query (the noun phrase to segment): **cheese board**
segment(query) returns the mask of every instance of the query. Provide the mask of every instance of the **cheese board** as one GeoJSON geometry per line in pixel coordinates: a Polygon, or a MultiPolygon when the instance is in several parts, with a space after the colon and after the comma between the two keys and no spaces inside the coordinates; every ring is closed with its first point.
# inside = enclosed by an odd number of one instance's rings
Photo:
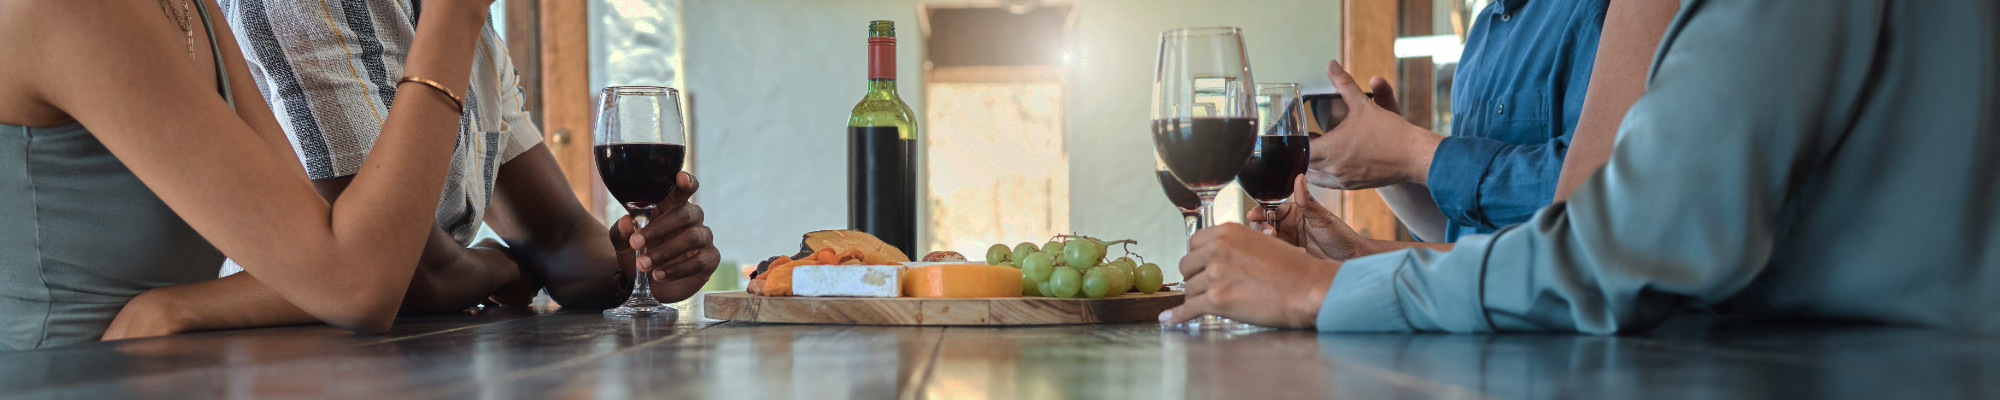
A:
{"type": "Polygon", "coordinates": [[[1102,298],[1005,297],[1001,298],[878,298],[763,296],[737,291],[704,294],[703,305],[706,318],[734,321],[777,323],[869,325],[947,325],[980,326],[1044,325],[1139,322],[1156,321],[1158,313],[1182,304],[1184,291],[1164,291],[1151,294],[1132,293],[1102,298]]]}

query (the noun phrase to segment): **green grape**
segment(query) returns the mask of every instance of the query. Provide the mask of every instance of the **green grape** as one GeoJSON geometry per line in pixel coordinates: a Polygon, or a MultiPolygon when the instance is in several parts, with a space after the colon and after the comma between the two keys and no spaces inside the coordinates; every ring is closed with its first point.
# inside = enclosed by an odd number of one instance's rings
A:
{"type": "Polygon", "coordinates": [[[1160,267],[1152,263],[1147,263],[1138,267],[1136,284],[1138,289],[1143,293],[1150,294],[1158,292],[1163,284],[1163,277],[1160,267]]]}
{"type": "Polygon", "coordinates": [[[1040,296],[1045,297],[1056,297],[1048,281],[1042,281],[1037,283],[1037,291],[1040,296]]]}
{"type": "Polygon", "coordinates": [[[1117,259],[1110,262],[1109,264],[1121,264],[1128,267],[1136,267],[1137,263],[1133,261],[1130,257],[1121,257],[1117,259]]]}
{"type": "Polygon", "coordinates": [[[1100,261],[1106,256],[1108,255],[1108,250],[1109,242],[1093,239],[1088,242],[1094,250],[1094,253],[1100,261]]]}
{"type": "Polygon", "coordinates": [[[1016,266],[1013,262],[1009,261],[1004,261],[996,265],[1011,268],[1019,269],[1020,267],[1016,266]]]}
{"type": "Polygon", "coordinates": [[[1039,282],[1027,278],[1025,275],[1022,280],[1022,296],[1031,297],[1041,296],[1039,289],[1039,282]]]}
{"type": "Polygon", "coordinates": [[[1034,244],[1025,242],[1023,242],[1015,246],[1011,255],[1011,259],[1017,261],[1026,259],[1029,255],[1040,251],[1034,244]]]}
{"type": "Polygon", "coordinates": [[[1091,298],[1101,298],[1109,293],[1113,283],[1112,280],[1117,278],[1112,278],[1105,268],[1092,268],[1084,275],[1082,283],[1082,291],[1085,296],[1091,298]]]}
{"type": "Polygon", "coordinates": [[[995,244],[987,251],[985,262],[991,265],[999,265],[1000,263],[1010,261],[1011,249],[1004,244],[995,244]]]}
{"type": "Polygon", "coordinates": [[[1077,296],[1081,288],[1083,277],[1076,269],[1068,267],[1061,267],[1056,269],[1049,277],[1048,282],[1053,291],[1054,297],[1073,298],[1077,296]]]}
{"type": "Polygon", "coordinates": [[[1043,281],[1048,280],[1055,267],[1052,257],[1046,253],[1033,253],[1022,260],[1020,267],[1027,278],[1037,281],[1043,281]]]}
{"type": "Polygon", "coordinates": [[[1044,252],[1049,253],[1060,261],[1061,260],[1066,243],[1059,241],[1053,241],[1053,240],[1044,244],[1040,249],[1044,252]]]}
{"type": "Polygon", "coordinates": [[[1070,267],[1084,267],[1095,266],[1101,262],[1103,255],[1102,248],[1095,245],[1095,242],[1084,240],[1077,243],[1070,244],[1065,246],[1063,256],[1070,267]]]}
{"type": "Polygon", "coordinates": [[[1127,292],[1132,289],[1134,284],[1133,269],[1122,264],[1113,263],[1104,268],[1111,279],[1113,284],[1111,292],[1113,296],[1127,292]]]}

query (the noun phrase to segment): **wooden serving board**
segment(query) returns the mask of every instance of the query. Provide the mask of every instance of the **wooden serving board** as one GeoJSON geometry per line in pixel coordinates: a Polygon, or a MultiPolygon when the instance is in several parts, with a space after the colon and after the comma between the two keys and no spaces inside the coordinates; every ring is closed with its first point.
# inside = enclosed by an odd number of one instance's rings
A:
{"type": "Polygon", "coordinates": [[[1182,304],[1184,293],[1178,291],[1149,294],[1129,293],[1116,297],[1096,299],[1072,299],[1033,297],[1003,298],[854,298],[832,297],[766,297],[739,291],[705,294],[703,307],[707,318],[736,321],[783,323],[873,325],[1040,325],[1137,322],[1156,321],[1158,313],[1182,304]]]}

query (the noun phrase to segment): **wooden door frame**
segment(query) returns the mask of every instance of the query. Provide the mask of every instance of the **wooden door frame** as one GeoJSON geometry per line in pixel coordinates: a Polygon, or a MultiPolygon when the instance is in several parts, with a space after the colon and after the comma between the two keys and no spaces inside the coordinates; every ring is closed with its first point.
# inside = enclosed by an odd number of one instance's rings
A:
{"type": "MultiPolygon", "coordinates": [[[[1381,76],[1392,82],[1397,82],[1398,63],[1394,51],[1394,41],[1398,33],[1400,0],[1345,0],[1343,5],[1342,42],[1342,65],[1361,82],[1367,82],[1366,77],[1381,76]]],[[[1397,219],[1384,200],[1372,189],[1343,191],[1340,212],[1347,223],[1361,235],[1373,239],[1396,240],[1400,229],[1397,219]]]]}
{"type": "Polygon", "coordinates": [[[602,217],[602,207],[596,206],[597,193],[601,192],[590,155],[592,114],[589,81],[588,20],[586,2],[573,0],[505,0],[509,52],[521,76],[521,84],[525,97],[524,103],[530,116],[542,130],[544,144],[554,156],[577,199],[594,215],[602,217]]]}

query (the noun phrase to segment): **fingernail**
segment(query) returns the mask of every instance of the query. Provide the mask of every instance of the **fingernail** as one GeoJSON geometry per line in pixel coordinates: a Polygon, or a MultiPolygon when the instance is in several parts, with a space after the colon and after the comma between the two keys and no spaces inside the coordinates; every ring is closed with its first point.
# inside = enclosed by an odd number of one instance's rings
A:
{"type": "Polygon", "coordinates": [[[635,269],[642,271],[646,271],[650,270],[650,259],[641,258],[635,261],[635,269]]]}
{"type": "Polygon", "coordinates": [[[1168,322],[1172,320],[1173,314],[1173,310],[1168,310],[1161,312],[1158,316],[1158,322],[1168,322]]]}

